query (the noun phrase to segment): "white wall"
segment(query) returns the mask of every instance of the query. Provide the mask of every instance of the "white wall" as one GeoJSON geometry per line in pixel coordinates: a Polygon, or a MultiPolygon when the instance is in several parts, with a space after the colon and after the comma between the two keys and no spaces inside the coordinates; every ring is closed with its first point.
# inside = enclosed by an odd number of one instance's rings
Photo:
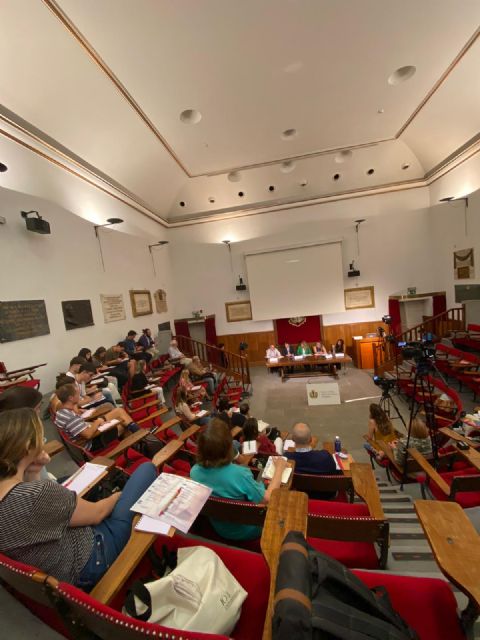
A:
{"type": "MultiPolygon", "coordinates": [[[[175,275],[175,317],[188,316],[192,310],[202,308],[205,313],[216,313],[217,334],[225,334],[272,330],[273,323],[269,321],[227,323],[224,302],[248,298],[248,293],[237,293],[234,288],[239,275],[246,279],[244,252],[338,238],[343,238],[344,284],[346,288],[374,285],[376,307],[323,316],[324,324],[332,324],[376,320],[388,311],[388,296],[415,285],[419,291],[430,291],[437,286],[437,276],[431,269],[429,214],[429,196],[427,188],[415,190],[301,208],[169,230],[172,253],[172,268],[175,275]],[[355,219],[366,218],[359,231],[360,254],[358,258],[354,229],[355,219]],[[347,278],[348,265],[353,258],[361,273],[360,278],[347,278]],[[231,270],[228,249],[220,242],[225,239],[231,240],[233,275],[231,270]]],[[[277,292],[282,295],[280,281],[277,292]]],[[[318,313],[323,313],[319,302],[318,313]]]]}
{"type": "Polygon", "coordinates": [[[150,327],[155,335],[158,322],[164,322],[172,318],[171,300],[167,299],[170,312],[133,318],[129,298],[129,289],[165,289],[170,296],[172,289],[169,262],[169,246],[153,248],[157,277],[154,277],[148,244],[166,236],[161,227],[154,238],[150,240],[109,229],[100,229],[106,272],[102,269],[98,245],[92,224],[55,204],[39,198],[0,188],[0,215],[7,219],[7,224],[0,226],[1,247],[0,256],[0,300],[45,299],[51,335],[0,344],[0,358],[10,369],[47,361],[49,365],[38,370],[44,393],[54,387],[55,374],[66,369],[69,359],[83,347],[94,349],[101,345],[108,347],[124,337],[129,329],[136,329],[140,334],[142,328],[150,327]],[[61,300],[91,299],[95,326],[66,331],[61,306],[61,300]],[[123,293],[127,320],[105,324],[100,302],[100,293],[109,294],[123,293]],[[39,235],[26,230],[20,211],[36,209],[51,223],[51,235],[39,235]]]}

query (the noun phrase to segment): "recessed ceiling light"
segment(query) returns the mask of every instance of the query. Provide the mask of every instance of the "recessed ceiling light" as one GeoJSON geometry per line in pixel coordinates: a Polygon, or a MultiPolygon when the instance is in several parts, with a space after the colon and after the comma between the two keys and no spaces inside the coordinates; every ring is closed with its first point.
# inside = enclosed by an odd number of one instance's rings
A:
{"type": "Polygon", "coordinates": [[[334,173],[333,179],[334,181],[338,181],[340,178],[341,174],[337,173],[335,175],[334,173]]]}
{"type": "Polygon", "coordinates": [[[294,128],[291,128],[284,130],[281,135],[282,140],[289,140],[294,138],[297,134],[297,130],[294,128]]]}
{"type": "Polygon", "coordinates": [[[284,72],[287,73],[292,74],[298,72],[303,66],[303,62],[299,61],[296,61],[284,67],[284,72]]]}
{"type": "Polygon", "coordinates": [[[211,196],[208,199],[209,202],[213,204],[214,202],[215,204],[215,198],[211,196]]]}
{"type": "Polygon", "coordinates": [[[383,108],[379,108],[378,110],[377,108],[377,112],[378,114],[382,114],[384,113],[384,109],[383,108]]]}
{"type": "Polygon", "coordinates": [[[347,161],[352,158],[353,155],[351,150],[342,150],[335,155],[335,162],[339,164],[341,164],[347,161]]]}
{"type": "Polygon", "coordinates": [[[367,170],[367,175],[372,175],[374,174],[374,170],[373,168],[369,168],[371,169],[367,170]]]}
{"type": "Polygon", "coordinates": [[[8,168],[4,163],[0,163],[0,172],[5,172],[9,169],[8,168]]]}
{"type": "Polygon", "coordinates": [[[180,201],[179,203],[180,207],[185,207],[185,203],[186,204],[184,201],[180,201]]]}
{"type": "Polygon", "coordinates": [[[243,197],[244,196],[244,192],[243,191],[239,191],[238,194],[239,197],[243,197]]]}
{"type": "Polygon", "coordinates": [[[404,82],[409,79],[414,75],[416,71],[416,67],[412,65],[408,65],[399,68],[390,75],[388,79],[388,84],[395,86],[404,82]]]}
{"type": "Polygon", "coordinates": [[[200,112],[194,109],[186,109],[180,113],[180,119],[183,123],[188,124],[197,124],[203,118],[200,112]]]}
{"type": "Polygon", "coordinates": [[[439,202],[450,202],[454,200],[456,198],[453,196],[448,196],[450,197],[445,197],[439,200],[439,202]]]}
{"type": "Polygon", "coordinates": [[[304,187],[305,187],[309,184],[308,183],[307,179],[303,179],[299,182],[299,186],[304,187]]]}
{"type": "Polygon", "coordinates": [[[282,173],[288,173],[292,172],[295,168],[296,167],[296,163],[292,160],[288,160],[283,162],[282,162],[280,166],[280,169],[282,173]]]}
{"type": "Polygon", "coordinates": [[[241,179],[241,173],[237,171],[232,171],[227,175],[227,179],[231,182],[239,182],[241,179]]]}
{"type": "Polygon", "coordinates": [[[301,261],[298,259],[289,259],[291,260],[287,260],[286,263],[290,263],[290,264],[294,263],[298,263],[301,261]]]}
{"type": "Polygon", "coordinates": [[[269,191],[272,192],[275,190],[275,186],[274,185],[270,185],[268,188],[269,191]]]}
{"type": "Polygon", "coordinates": [[[403,171],[404,170],[407,170],[410,166],[410,164],[408,163],[403,163],[401,167],[403,171]]]}

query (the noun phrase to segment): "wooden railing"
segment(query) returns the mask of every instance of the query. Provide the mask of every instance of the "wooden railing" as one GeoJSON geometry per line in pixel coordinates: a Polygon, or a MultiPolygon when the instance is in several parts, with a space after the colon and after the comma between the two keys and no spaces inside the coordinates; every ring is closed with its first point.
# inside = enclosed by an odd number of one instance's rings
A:
{"type": "Polygon", "coordinates": [[[454,331],[465,331],[465,307],[458,307],[449,309],[442,313],[432,317],[394,337],[394,341],[377,344],[374,344],[374,369],[375,375],[381,376],[387,371],[391,371],[399,365],[402,361],[401,354],[395,345],[399,342],[409,342],[420,341],[426,333],[430,333],[438,338],[442,338],[454,331]]]}
{"type": "Polygon", "coordinates": [[[219,348],[193,339],[189,337],[177,335],[176,338],[179,348],[186,356],[191,357],[196,354],[202,361],[212,364],[215,368],[225,372],[229,376],[241,383],[245,391],[251,383],[249,367],[248,361],[246,357],[232,352],[228,352],[219,348]]]}

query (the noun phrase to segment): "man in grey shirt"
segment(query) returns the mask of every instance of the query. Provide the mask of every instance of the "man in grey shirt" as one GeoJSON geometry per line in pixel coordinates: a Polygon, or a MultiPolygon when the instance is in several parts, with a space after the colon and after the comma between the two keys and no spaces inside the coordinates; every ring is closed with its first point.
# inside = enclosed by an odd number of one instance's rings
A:
{"type": "Polygon", "coordinates": [[[178,342],[174,339],[170,342],[170,346],[168,350],[169,355],[169,359],[173,361],[177,361],[181,364],[186,367],[192,363],[192,359],[187,357],[178,349],[178,342]]]}

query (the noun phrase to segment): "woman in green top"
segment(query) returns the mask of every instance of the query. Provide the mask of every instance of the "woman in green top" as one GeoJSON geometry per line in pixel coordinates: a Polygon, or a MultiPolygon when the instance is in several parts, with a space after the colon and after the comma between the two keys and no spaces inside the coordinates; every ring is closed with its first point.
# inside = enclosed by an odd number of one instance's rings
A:
{"type": "Polygon", "coordinates": [[[308,343],[304,340],[298,345],[297,350],[297,355],[312,355],[312,351],[308,343]]]}
{"type": "MultiPolygon", "coordinates": [[[[191,470],[191,478],[196,481],[212,488],[212,496],[257,503],[268,503],[273,490],[280,487],[282,474],[287,465],[287,460],[281,457],[276,458],[274,475],[267,489],[262,482],[256,482],[249,468],[233,463],[235,455],[232,444],[232,437],[227,425],[221,420],[213,419],[199,437],[198,442],[197,463],[191,470]]],[[[212,519],[211,524],[220,536],[232,540],[249,540],[258,538],[261,534],[261,529],[255,526],[239,524],[212,519]]]]}

